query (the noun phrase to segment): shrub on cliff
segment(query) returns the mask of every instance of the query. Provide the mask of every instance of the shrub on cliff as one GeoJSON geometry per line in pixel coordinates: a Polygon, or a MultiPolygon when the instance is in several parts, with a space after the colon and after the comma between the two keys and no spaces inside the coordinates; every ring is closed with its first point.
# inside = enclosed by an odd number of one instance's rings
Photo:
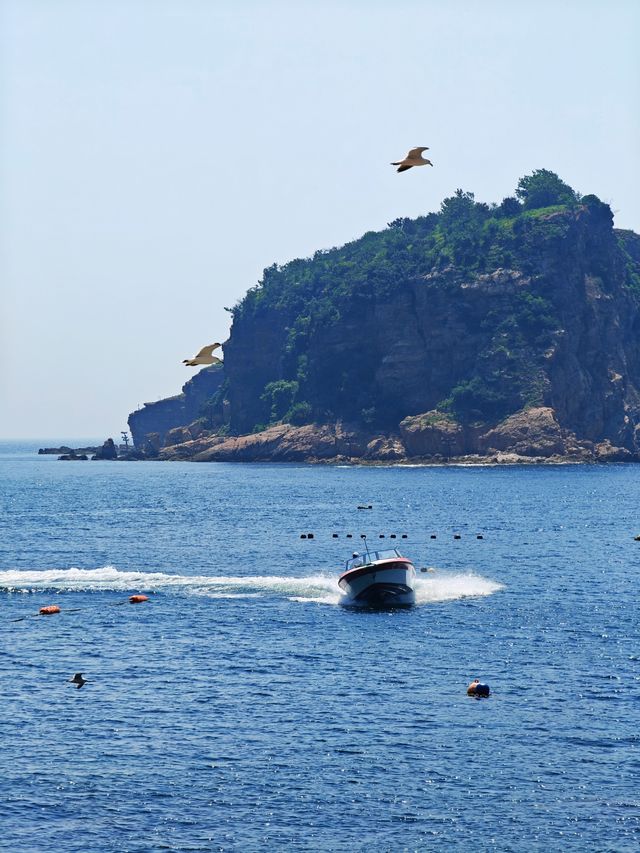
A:
{"type": "MultiPolygon", "coordinates": [[[[485,377],[477,375],[467,381],[463,381],[452,389],[451,396],[441,408],[445,411],[451,412],[461,423],[498,421],[513,409],[511,398],[512,394],[512,386],[497,380],[490,381],[485,377]]],[[[516,405],[517,409],[520,403],[519,397],[516,405]]]]}
{"type": "Polygon", "coordinates": [[[267,384],[260,399],[265,405],[268,415],[270,424],[282,419],[291,407],[298,390],[298,382],[294,381],[278,380],[267,384]]]}
{"type": "Polygon", "coordinates": [[[479,204],[474,201],[474,194],[458,189],[453,197],[447,198],[442,202],[438,227],[451,261],[463,267],[474,266],[478,258],[483,236],[483,225],[488,217],[489,211],[488,206],[479,204]]]}
{"type": "Polygon", "coordinates": [[[284,422],[296,425],[302,425],[311,422],[313,414],[311,405],[307,402],[303,401],[294,404],[285,414],[283,418],[284,422]]]}

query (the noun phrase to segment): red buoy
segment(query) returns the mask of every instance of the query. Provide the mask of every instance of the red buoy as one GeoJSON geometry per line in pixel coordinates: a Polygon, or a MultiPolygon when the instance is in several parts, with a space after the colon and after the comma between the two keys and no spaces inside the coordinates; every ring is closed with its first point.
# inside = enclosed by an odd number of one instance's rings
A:
{"type": "Polygon", "coordinates": [[[40,607],[39,614],[42,615],[51,615],[56,614],[61,612],[59,606],[55,605],[51,605],[47,606],[40,607]]]}
{"type": "Polygon", "coordinates": [[[141,594],[137,594],[129,597],[129,603],[135,604],[144,602],[149,601],[148,596],[141,594]]]}

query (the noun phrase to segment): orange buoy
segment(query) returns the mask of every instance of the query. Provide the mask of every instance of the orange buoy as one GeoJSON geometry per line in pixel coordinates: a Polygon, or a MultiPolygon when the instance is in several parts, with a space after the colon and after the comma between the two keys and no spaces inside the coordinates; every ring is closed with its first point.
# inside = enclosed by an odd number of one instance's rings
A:
{"type": "Polygon", "coordinates": [[[61,612],[59,606],[55,605],[51,605],[47,606],[40,607],[39,614],[42,615],[51,615],[56,614],[61,612]]]}
{"type": "Polygon", "coordinates": [[[149,601],[148,596],[141,594],[137,594],[129,597],[129,603],[135,604],[144,602],[149,601]]]}

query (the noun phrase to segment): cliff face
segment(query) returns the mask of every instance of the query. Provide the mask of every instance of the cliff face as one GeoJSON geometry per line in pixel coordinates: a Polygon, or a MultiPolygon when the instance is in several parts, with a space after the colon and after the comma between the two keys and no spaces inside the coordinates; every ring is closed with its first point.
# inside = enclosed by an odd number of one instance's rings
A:
{"type": "MultiPolygon", "coordinates": [[[[238,310],[225,351],[233,432],[245,433],[270,420],[264,387],[279,381],[292,385],[292,393],[307,402],[316,421],[331,422],[340,417],[393,432],[405,417],[438,410],[447,411],[458,423],[493,425],[530,406],[550,407],[560,427],[591,443],[606,441],[634,452],[640,451],[640,300],[636,277],[640,271],[640,238],[631,232],[615,232],[609,209],[600,203],[537,213],[510,223],[508,266],[471,270],[455,263],[423,270],[414,258],[411,276],[399,262],[394,286],[376,289],[368,275],[319,322],[314,322],[312,303],[317,294],[305,302],[254,299],[254,310],[238,310]]],[[[335,291],[341,291],[339,267],[332,284],[335,291]]],[[[473,440],[459,449],[474,453],[473,440]]],[[[317,257],[309,265],[322,263],[317,257]]]]}
{"type": "Polygon", "coordinates": [[[170,430],[187,425],[201,416],[203,406],[219,389],[224,379],[224,370],[219,366],[211,366],[201,370],[185,383],[179,395],[154,402],[144,404],[143,408],[129,415],[128,422],[134,444],[138,448],[143,447],[145,436],[149,434],[158,434],[158,446],[163,444],[167,434],[170,430]]]}

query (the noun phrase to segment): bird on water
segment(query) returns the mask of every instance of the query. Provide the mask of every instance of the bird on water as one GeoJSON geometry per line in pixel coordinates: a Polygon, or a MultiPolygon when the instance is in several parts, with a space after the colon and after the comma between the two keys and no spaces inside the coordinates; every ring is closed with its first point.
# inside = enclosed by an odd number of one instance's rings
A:
{"type": "Polygon", "coordinates": [[[88,680],[83,677],[82,673],[79,672],[74,674],[73,678],[69,679],[70,682],[76,684],[77,688],[78,689],[82,688],[84,684],[86,684],[88,680]]]}
{"type": "Polygon", "coordinates": [[[405,171],[415,166],[419,166],[428,165],[433,166],[431,161],[422,157],[422,152],[429,150],[428,147],[415,147],[408,152],[404,159],[400,161],[392,162],[391,165],[395,165],[399,167],[396,171],[400,173],[405,171]]]}
{"type": "Polygon", "coordinates": [[[221,359],[212,355],[213,351],[221,346],[221,343],[214,343],[204,347],[191,359],[186,359],[182,362],[187,366],[193,366],[219,364],[223,363],[221,359]]]}

